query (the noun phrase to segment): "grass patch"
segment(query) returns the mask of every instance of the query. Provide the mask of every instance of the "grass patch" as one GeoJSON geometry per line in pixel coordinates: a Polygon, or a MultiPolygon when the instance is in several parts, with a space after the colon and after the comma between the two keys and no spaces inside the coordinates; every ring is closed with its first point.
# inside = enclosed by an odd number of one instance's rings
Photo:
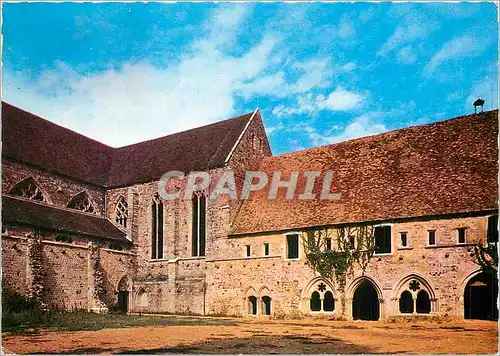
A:
{"type": "Polygon", "coordinates": [[[156,327],[178,325],[234,325],[234,322],[226,320],[220,320],[204,318],[190,318],[170,316],[128,315],[120,314],[97,314],[85,311],[73,311],[53,310],[43,311],[34,309],[18,312],[4,312],[2,315],[2,325],[4,331],[14,333],[21,333],[32,332],[33,329],[65,331],[98,330],[109,328],[126,328],[146,326],[152,326],[156,327]]]}
{"type": "Polygon", "coordinates": [[[233,321],[229,320],[197,317],[185,317],[154,315],[99,314],[93,313],[83,310],[68,311],[66,310],[43,310],[35,303],[19,293],[4,289],[2,292],[2,323],[3,331],[17,334],[21,333],[26,334],[30,334],[37,333],[41,330],[60,331],[80,331],[87,330],[91,331],[109,328],[126,328],[146,326],[150,326],[195,325],[193,326],[202,325],[213,326],[224,325],[236,325],[233,321]]]}

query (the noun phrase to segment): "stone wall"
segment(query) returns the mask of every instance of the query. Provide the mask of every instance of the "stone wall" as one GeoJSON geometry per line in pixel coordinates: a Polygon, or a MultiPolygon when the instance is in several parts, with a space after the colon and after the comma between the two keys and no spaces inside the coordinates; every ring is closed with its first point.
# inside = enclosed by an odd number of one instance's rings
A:
{"type": "MultiPolygon", "coordinates": [[[[479,217],[427,220],[404,222],[392,224],[392,253],[385,255],[374,255],[363,277],[360,270],[355,270],[353,275],[347,281],[346,293],[347,303],[346,316],[350,317],[353,311],[351,307],[353,295],[361,280],[368,279],[373,282],[382,299],[381,312],[382,317],[399,314],[398,297],[406,287],[403,282],[411,275],[430,289],[436,300],[432,312],[439,315],[463,317],[463,296],[466,280],[480,268],[473,262],[471,243],[482,240],[486,234],[487,217],[479,217]],[[465,244],[458,244],[457,227],[467,227],[467,240],[465,244]],[[436,246],[428,246],[427,230],[436,230],[436,246]],[[408,247],[404,248],[400,247],[400,232],[406,232],[408,236],[408,247]]],[[[253,295],[260,298],[265,294],[272,298],[272,314],[293,314],[298,312],[309,313],[309,299],[314,287],[314,279],[318,277],[306,263],[302,244],[300,248],[300,255],[298,260],[286,260],[286,239],[284,234],[275,233],[233,238],[225,253],[228,258],[207,259],[207,309],[209,314],[220,314],[243,315],[248,314],[248,296],[253,295]],[[270,256],[264,256],[264,243],[270,243],[270,256]],[[251,246],[252,257],[246,258],[246,245],[251,246]]],[[[340,306],[339,293],[333,288],[336,305],[340,306]]],[[[340,313],[340,308],[336,307],[336,314],[340,313]]]]}
{"type": "MultiPolygon", "coordinates": [[[[77,241],[85,241],[85,244],[75,243],[64,243],[47,240],[45,235],[42,240],[43,250],[42,255],[44,279],[44,299],[47,305],[58,308],[75,309],[86,309],[92,306],[91,294],[88,293],[92,289],[91,270],[89,261],[90,255],[88,240],[81,238],[77,241]]],[[[9,228],[6,234],[2,234],[3,264],[3,287],[25,294],[29,289],[27,277],[29,270],[27,235],[26,229],[9,228]],[[22,230],[24,235],[19,234],[22,230]]],[[[116,251],[102,248],[100,256],[101,263],[107,282],[105,286],[107,298],[106,302],[111,306],[116,302],[116,290],[119,279],[124,275],[130,274],[135,263],[135,255],[127,252],[116,251]]]]}

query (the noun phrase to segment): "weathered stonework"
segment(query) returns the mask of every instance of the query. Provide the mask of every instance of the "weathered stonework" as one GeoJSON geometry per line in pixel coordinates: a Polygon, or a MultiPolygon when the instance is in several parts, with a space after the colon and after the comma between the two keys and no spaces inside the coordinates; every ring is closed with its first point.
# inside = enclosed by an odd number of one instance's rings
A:
{"type": "MultiPolygon", "coordinates": [[[[45,205],[64,211],[72,197],[83,191],[87,192],[99,216],[126,237],[121,239],[75,232],[63,232],[71,237],[71,243],[58,241],[58,229],[41,229],[40,261],[43,269],[43,299],[50,307],[86,309],[99,312],[120,309],[127,312],[246,316],[267,314],[277,317],[327,313],[331,316],[353,318],[355,294],[368,281],[375,291],[380,319],[400,315],[399,303],[402,291],[412,290],[414,300],[420,290],[425,290],[430,300],[430,315],[464,317],[464,297],[467,283],[480,272],[473,260],[472,244],[485,241],[489,215],[499,213],[490,206],[469,212],[380,220],[376,224],[391,224],[391,253],[374,256],[363,274],[358,268],[348,277],[345,292],[345,310],[341,310],[340,294],[336,285],[319,277],[307,264],[303,245],[299,243],[299,258],[287,259],[287,232],[303,233],[304,229],[280,228],[264,232],[234,233],[235,221],[242,211],[243,202],[224,196],[206,200],[206,248],[204,256],[192,256],[192,201],[181,199],[163,202],[163,258],[157,259],[152,257],[152,204],[158,189],[158,177],[124,186],[99,186],[3,157],[2,194],[6,197],[16,183],[31,177],[43,192],[47,201],[45,205]],[[329,292],[333,295],[334,310],[311,310],[312,296],[316,291],[323,306],[329,292]],[[121,198],[127,203],[128,214],[127,227],[121,226],[115,221],[117,204],[121,198]],[[436,231],[436,246],[428,246],[428,230],[436,231]],[[458,243],[458,228],[466,228],[466,242],[458,243]],[[401,232],[407,233],[408,246],[401,246],[400,237],[401,232]],[[269,254],[265,255],[265,244],[269,244],[269,254]],[[419,284],[413,291],[410,283],[419,284]],[[251,253],[247,257],[247,245],[251,253]]],[[[257,110],[241,131],[222,163],[205,169],[211,178],[211,186],[202,193],[209,197],[219,178],[227,171],[235,173],[237,191],[239,195],[247,171],[258,170],[262,162],[272,155],[260,115],[257,110]]],[[[40,281],[34,278],[32,244],[27,236],[35,229],[32,225],[11,223],[4,226],[2,237],[3,259],[3,285],[24,294],[35,291],[40,281]]],[[[260,222],[289,214],[287,209],[271,209],[271,216],[260,214],[257,208],[249,221],[260,222]]],[[[184,190],[186,178],[169,181],[167,188],[184,190]]],[[[379,161],[366,163],[376,171],[379,161]]],[[[289,155],[279,164],[286,165],[289,155]]],[[[346,149],[339,157],[350,153],[346,149]]],[[[319,205],[316,214],[323,213],[319,205]]],[[[310,164],[305,158],[302,164],[310,164]]],[[[355,207],[361,211],[367,207],[355,207]]]]}

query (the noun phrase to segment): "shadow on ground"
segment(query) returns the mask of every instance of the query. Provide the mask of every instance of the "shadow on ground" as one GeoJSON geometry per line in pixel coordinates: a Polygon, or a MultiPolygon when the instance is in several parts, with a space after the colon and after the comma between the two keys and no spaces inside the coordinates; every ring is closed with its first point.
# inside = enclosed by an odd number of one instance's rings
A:
{"type": "Polygon", "coordinates": [[[241,338],[211,338],[204,341],[190,344],[184,344],[154,348],[122,349],[118,347],[100,348],[78,348],[65,350],[59,354],[86,354],[109,353],[132,354],[270,354],[299,353],[307,354],[328,353],[335,354],[339,353],[346,354],[360,354],[374,352],[370,348],[345,342],[337,338],[319,337],[314,338],[297,335],[280,335],[276,336],[270,335],[256,334],[251,337],[241,338]]]}

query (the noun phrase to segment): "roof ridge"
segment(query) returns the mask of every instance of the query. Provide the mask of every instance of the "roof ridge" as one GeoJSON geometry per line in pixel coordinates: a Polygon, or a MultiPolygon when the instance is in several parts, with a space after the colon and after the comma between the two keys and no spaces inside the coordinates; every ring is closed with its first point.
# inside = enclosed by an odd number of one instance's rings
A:
{"type": "Polygon", "coordinates": [[[269,156],[264,158],[264,160],[268,159],[279,158],[283,157],[292,156],[299,153],[303,153],[321,149],[330,148],[335,146],[344,144],[349,143],[366,141],[371,140],[374,138],[379,137],[417,128],[429,126],[442,124],[447,122],[456,120],[460,120],[471,117],[484,115],[499,111],[499,109],[494,109],[475,114],[463,115],[423,124],[419,125],[414,125],[403,127],[396,129],[372,135],[364,136],[341,141],[308,148],[296,151],[281,153],[283,154],[269,156]]]}
{"type": "Polygon", "coordinates": [[[245,114],[213,122],[209,124],[204,125],[172,133],[154,138],[122,146],[116,147],[111,147],[118,150],[124,148],[126,148],[144,143],[148,143],[153,141],[160,140],[164,138],[174,136],[179,134],[193,131],[197,130],[220,124],[220,123],[238,119],[251,114],[252,113],[247,113],[245,114]]]}

